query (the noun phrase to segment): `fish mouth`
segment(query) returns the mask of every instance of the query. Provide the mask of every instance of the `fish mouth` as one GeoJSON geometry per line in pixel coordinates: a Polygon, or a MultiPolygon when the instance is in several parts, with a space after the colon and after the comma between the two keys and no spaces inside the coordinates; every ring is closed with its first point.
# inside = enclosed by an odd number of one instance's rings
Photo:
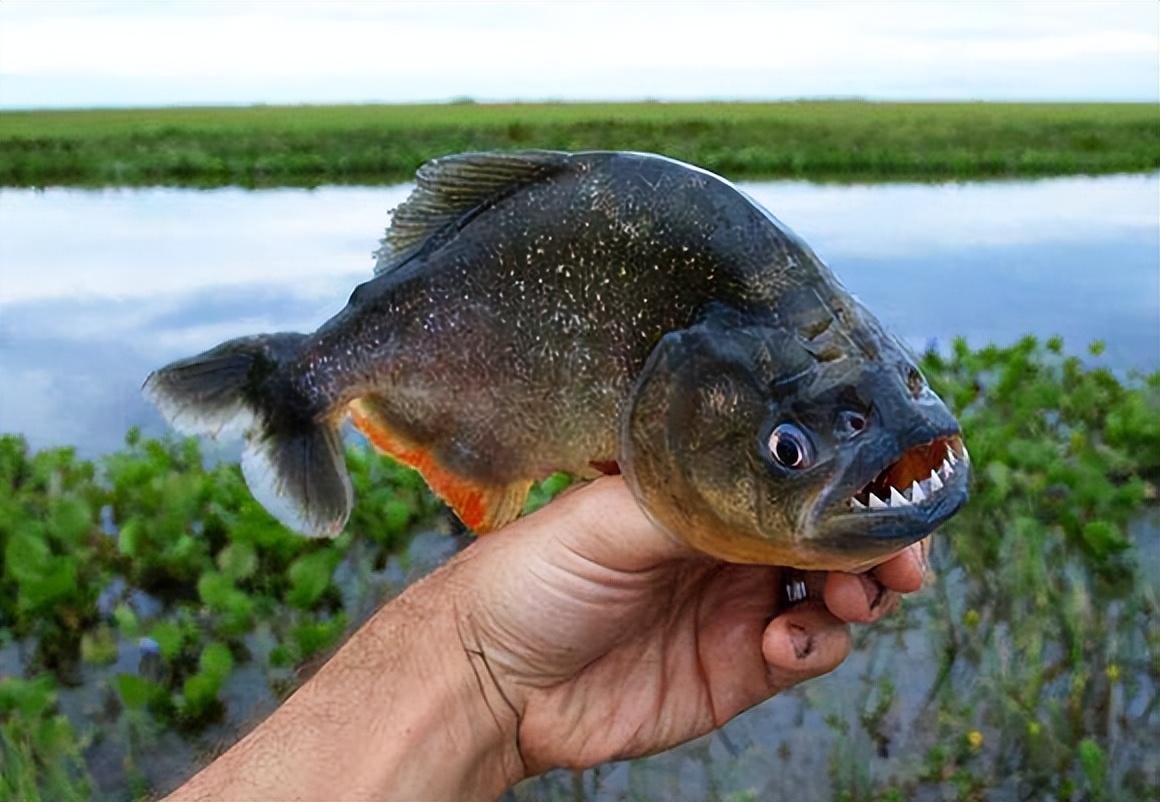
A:
{"type": "Polygon", "coordinates": [[[844,483],[845,490],[836,488],[817,525],[817,540],[827,549],[853,557],[866,564],[871,564],[926,536],[957,512],[967,500],[970,469],[970,457],[959,432],[955,430],[942,433],[911,446],[873,475],[868,481],[844,483]],[[858,489],[850,493],[850,485],[858,489]]]}
{"type": "Polygon", "coordinates": [[[970,456],[959,434],[950,434],[910,447],[897,459],[883,469],[860,489],[845,499],[845,506],[853,512],[873,514],[912,507],[920,509],[937,507],[942,498],[955,493],[969,472],[970,456]]]}

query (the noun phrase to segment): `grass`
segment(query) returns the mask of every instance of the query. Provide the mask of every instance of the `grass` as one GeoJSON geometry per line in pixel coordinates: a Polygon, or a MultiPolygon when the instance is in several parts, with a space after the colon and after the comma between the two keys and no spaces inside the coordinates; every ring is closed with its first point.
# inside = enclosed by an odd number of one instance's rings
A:
{"type": "Polygon", "coordinates": [[[0,186],[80,185],[315,185],[325,183],[380,183],[407,180],[423,160],[451,152],[499,148],[628,149],[660,152],[696,163],[733,178],[784,177],[853,180],[890,179],[942,180],[1002,176],[1033,176],[1154,170],[1160,167],[1160,112],[1154,104],[881,103],[849,101],[814,101],[777,103],[483,104],[195,108],[3,112],[0,116],[0,186]]]}
{"type": "MultiPolygon", "coordinates": [[[[927,713],[896,732],[906,702],[891,662],[878,663],[845,681],[859,683],[859,707],[826,709],[826,699],[808,701],[835,729],[828,748],[831,797],[852,800],[981,799],[1017,786],[1022,798],[1155,799],[1160,779],[1152,757],[1160,746],[1160,644],[1154,624],[1160,602],[1132,526],[1156,507],[1156,482],[1160,475],[1160,373],[1124,378],[1064,354],[1061,342],[1026,339],[1009,347],[970,350],[960,341],[949,356],[926,355],[923,369],[963,424],[976,469],[972,502],[936,542],[937,585],[914,598],[899,616],[859,634],[859,652],[883,649],[912,660],[889,644],[907,632],[921,634],[937,657],[927,713]],[[882,770],[872,757],[902,736],[904,747],[882,770]]],[[[296,685],[295,667],[316,660],[377,603],[350,591],[390,566],[416,533],[445,519],[415,473],[354,447],[347,455],[359,503],[346,532],[332,542],[307,541],[281,528],[250,497],[234,464],[205,465],[195,440],[148,441],[131,431],[124,448],[95,461],[78,460],[69,448],[31,452],[17,435],[0,438],[0,650],[21,654],[21,675],[0,679],[0,798],[86,799],[98,774],[105,778],[101,799],[136,799],[158,790],[157,759],[176,742],[192,743],[184,770],[192,773],[198,749],[238,736],[236,722],[252,718],[256,677],[269,697],[280,698],[296,685]],[[55,703],[64,692],[87,694],[66,720],[55,703]],[[118,657],[139,652],[140,663],[129,671],[118,657]],[[220,730],[231,703],[235,730],[220,730]],[[103,754],[101,770],[85,765],[103,754]]],[[[704,742],[628,766],[630,798],[653,798],[694,761],[716,800],[760,798],[741,767],[753,755],[766,774],[774,745],[759,743],[720,757],[704,742]]],[[[554,775],[518,788],[519,800],[608,798],[601,789],[607,771],[554,775]]],[[[556,476],[536,490],[536,505],[567,484],[556,476]]]]}

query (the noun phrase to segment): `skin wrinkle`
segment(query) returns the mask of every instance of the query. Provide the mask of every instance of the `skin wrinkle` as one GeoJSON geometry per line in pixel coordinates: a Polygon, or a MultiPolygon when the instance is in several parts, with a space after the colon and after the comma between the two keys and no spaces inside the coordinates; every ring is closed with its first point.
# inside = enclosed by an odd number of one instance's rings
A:
{"type": "Polygon", "coordinates": [[[464,619],[459,614],[458,605],[455,605],[456,615],[456,627],[464,653],[475,677],[481,700],[488,710],[501,737],[505,735],[505,730],[485,690],[482,677],[471,659],[472,655],[479,657],[493,686],[515,718],[515,727],[512,736],[512,743],[524,775],[529,774],[529,765],[523,753],[520,738],[522,714],[509,698],[491,667],[477,634],[475,639],[477,644],[475,649],[467,647],[460,622],[464,619]]]}
{"type": "Polygon", "coordinates": [[[492,669],[484,651],[481,646],[478,653],[483,662],[489,676],[504,702],[512,712],[516,719],[517,729],[520,723],[521,715],[509,698],[492,669]]]}
{"type": "Polygon", "coordinates": [[[869,600],[869,607],[872,612],[880,605],[886,596],[888,590],[871,576],[864,576],[863,581],[869,584],[873,589],[873,598],[869,600]]]}
{"type": "MultiPolygon", "coordinates": [[[[481,700],[489,712],[498,732],[503,733],[503,727],[495,710],[492,705],[484,688],[482,676],[471,657],[475,656],[484,659],[482,648],[474,649],[468,646],[463,632],[462,619],[458,611],[458,606],[454,605],[456,612],[455,617],[457,634],[464,654],[474,676],[481,700]]],[[[504,697],[505,701],[515,714],[518,722],[518,713],[504,697]]],[[[494,680],[494,675],[489,672],[490,677],[494,680]]]]}
{"type": "MultiPolygon", "coordinates": [[[[631,570],[610,571],[593,558],[581,552],[574,546],[566,541],[560,540],[560,545],[569,553],[593,568],[604,571],[608,578],[613,581],[621,577],[626,577],[631,581],[639,575],[642,579],[646,580],[656,572],[656,566],[650,565],[631,570]]],[[[627,581],[625,587],[633,587],[627,581]]]]}
{"type": "MultiPolygon", "coordinates": [[[[694,628],[693,636],[694,640],[693,650],[697,667],[697,674],[702,687],[706,689],[706,695],[709,707],[710,720],[718,726],[721,721],[711,689],[708,672],[705,668],[700,637],[700,626],[694,628]]],[[[700,596],[697,603],[697,618],[700,620],[705,597],[700,596]]]]}
{"type": "MultiPolygon", "coordinates": [[[[462,604],[463,594],[472,592],[472,579],[463,576],[464,568],[474,563],[474,555],[461,552],[455,559],[431,575],[419,581],[418,585],[437,582],[447,585],[447,593],[437,595],[449,598],[450,616],[460,648],[456,651],[464,656],[464,661],[470,669],[474,681],[469,691],[478,697],[480,704],[486,709],[494,724],[496,733],[502,742],[509,739],[519,766],[519,776],[526,774],[527,767],[518,742],[520,713],[506,696],[491,668],[474,623],[475,618],[462,604]],[[505,726],[503,721],[505,717],[495,706],[485,688],[485,682],[471,656],[479,657],[493,685],[516,722],[515,727],[505,726]],[[476,648],[471,647],[468,632],[475,632],[476,648]]],[[[473,726],[472,731],[461,733],[464,743],[469,745],[475,737],[473,726]]],[[[486,763],[473,769],[477,773],[486,770],[486,763]]],[[[432,676],[439,677],[441,672],[437,669],[432,676]]],[[[420,616],[417,620],[426,620],[426,616],[420,616]]]]}
{"type": "MultiPolygon", "coordinates": [[[[669,672],[662,670],[659,675],[656,698],[649,715],[638,716],[636,724],[631,732],[625,740],[626,744],[624,756],[631,754],[632,745],[641,743],[644,731],[649,722],[659,720],[661,716],[658,710],[662,703],[669,695],[669,687],[668,680],[669,672]]],[[[667,665],[667,661],[663,656],[655,662],[661,666],[667,665]]],[[[642,658],[639,662],[643,664],[651,662],[642,658]]],[[[622,755],[616,755],[614,759],[620,759],[622,755]]],[[[664,650],[663,644],[660,648],[664,650]]]]}

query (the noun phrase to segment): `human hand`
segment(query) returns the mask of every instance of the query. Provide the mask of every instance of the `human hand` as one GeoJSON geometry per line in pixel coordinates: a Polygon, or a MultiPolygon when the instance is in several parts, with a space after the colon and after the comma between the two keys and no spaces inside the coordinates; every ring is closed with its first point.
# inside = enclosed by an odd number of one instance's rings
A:
{"type": "Polygon", "coordinates": [[[833,573],[818,577],[821,597],[784,609],[781,603],[784,568],[721,563],[695,553],[650,524],[618,476],[595,481],[557,499],[546,509],[468,547],[450,566],[459,636],[496,725],[505,731],[520,773],[535,774],[553,767],[583,768],[605,761],[659,752],[713,730],[746,709],[802,681],[834,670],[850,651],[847,622],[873,622],[896,606],[898,595],[921,587],[926,563],[923,543],[915,545],[865,575],[833,573]]]}
{"type": "Polygon", "coordinates": [[[716,728],[745,709],[797,683],[834,669],[850,650],[846,622],[874,622],[897,603],[897,593],[918,589],[926,561],[918,544],[863,577],[833,572],[821,578],[821,599],[781,608],[783,568],[724,564],[696,554],[649,523],[620,478],[604,478],[566,494],[541,511],[475,543],[374,614],[314,676],[264,722],[171,796],[170,801],[326,799],[491,800],[519,779],[557,766],[574,768],[660,751],[716,728]]]}

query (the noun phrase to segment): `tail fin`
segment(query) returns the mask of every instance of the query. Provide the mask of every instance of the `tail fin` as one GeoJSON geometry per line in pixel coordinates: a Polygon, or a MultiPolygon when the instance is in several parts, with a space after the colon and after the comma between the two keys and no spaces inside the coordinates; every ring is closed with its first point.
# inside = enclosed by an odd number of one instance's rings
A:
{"type": "Polygon", "coordinates": [[[284,366],[296,354],[304,334],[283,333],[234,339],[199,355],[175,362],[150,374],[143,390],[173,427],[184,433],[217,436],[224,432],[245,435],[245,447],[240,464],[251,494],[285,526],[307,535],[333,537],[343,529],[352,505],[352,491],[344,461],[341,437],[337,425],[327,423],[318,416],[314,405],[292,386],[284,366]]]}

